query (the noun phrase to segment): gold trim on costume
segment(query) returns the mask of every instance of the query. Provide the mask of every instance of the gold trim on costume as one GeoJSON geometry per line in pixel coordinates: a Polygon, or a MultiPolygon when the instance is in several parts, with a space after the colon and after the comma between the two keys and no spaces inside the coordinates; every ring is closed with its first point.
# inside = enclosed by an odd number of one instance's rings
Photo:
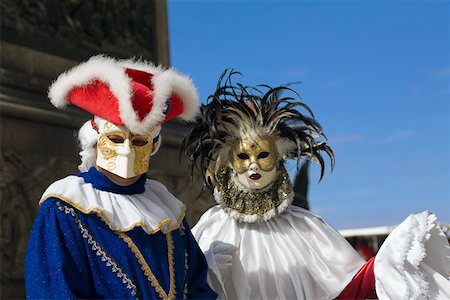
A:
{"type": "MultiPolygon", "coordinates": [[[[60,194],[52,193],[43,197],[39,202],[39,206],[46,200],[53,197],[61,200],[71,205],[81,212],[85,214],[89,214],[94,212],[108,225],[111,230],[116,231],[124,232],[129,231],[138,226],[144,228],[149,234],[153,234],[161,230],[162,226],[166,225],[166,224],[171,222],[171,219],[167,218],[163,220],[153,228],[151,228],[145,223],[141,221],[134,223],[127,227],[123,228],[112,225],[111,221],[103,211],[103,210],[97,207],[91,208],[85,208],[81,206],[76,202],[60,194]]],[[[178,218],[177,223],[175,223],[166,230],[166,233],[168,233],[179,228],[184,218],[186,209],[183,205],[182,210],[178,218]]]]}
{"type": "Polygon", "coordinates": [[[144,257],[138,248],[132,240],[132,239],[122,232],[116,232],[121,239],[123,239],[128,246],[135,255],[140,265],[142,270],[149,280],[151,284],[157,292],[161,299],[168,300],[175,299],[176,289],[175,283],[174,262],[173,254],[174,246],[171,234],[169,233],[166,234],[167,246],[168,267],[169,271],[169,278],[170,286],[168,294],[164,291],[156,277],[154,275],[144,257]]]}
{"type": "Polygon", "coordinates": [[[70,214],[74,219],[83,237],[91,247],[97,256],[101,256],[101,260],[105,263],[107,267],[111,267],[112,272],[116,273],[117,277],[121,279],[122,283],[126,284],[126,288],[131,290],[131,294],[136,297],[136,286],[129,276],[101,246],[97,242],[90,232],[82,223],[79,218],[74,209],[66,206],[57,201],[56,204],[58,207],[58,209],[66,214],[70,214]]]}

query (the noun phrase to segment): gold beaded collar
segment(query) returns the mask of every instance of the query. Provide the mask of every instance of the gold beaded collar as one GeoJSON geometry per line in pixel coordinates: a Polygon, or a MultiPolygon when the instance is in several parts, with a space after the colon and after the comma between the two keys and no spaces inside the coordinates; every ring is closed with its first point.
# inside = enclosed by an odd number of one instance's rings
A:
{"type": "Polygon", "coordinates": [[[223,208],[225,212],[233,218],[239,221],[249,223],[266,221],[285,210],[288,205],[292,203],[294,196],[293,188],[286,170],[282,166],[278,171],[278,175],[276,179],[272,184],[265,188],[257,191],[253,190],[245,189],[239,186],[234,177],[234,174],[231,168],[227,167],[218,173],[218,183],[214,190],[214,197],[216,202],[223,208]]]}

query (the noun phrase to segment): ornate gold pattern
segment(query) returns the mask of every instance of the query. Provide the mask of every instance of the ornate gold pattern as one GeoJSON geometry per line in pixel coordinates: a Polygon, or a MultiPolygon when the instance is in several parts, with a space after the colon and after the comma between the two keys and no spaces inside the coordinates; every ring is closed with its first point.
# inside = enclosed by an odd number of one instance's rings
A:
{"type": "Polygon", "coordinates": [[[242,215],[254,215],[261,217],[276,209],[284,202],[291,199],[290,198],[293,194],[293,188],[286,170],[283,168],[279,171],[280,173],[270,187],[262,189],[260,192],[249,190],[245,191],[236,186],[235,182],[232,177],[233,173],[232,168],[226,167],[218,175],[218,184],[216,187],[216,193],[219,197],[215,197],[217,202],[223,207],[225,211],[242,215]]]}
{"type": "Polygon", "coordinates": [[[261,139],[257,141],[244,139],[246,140],[236,140],[233,146],[230,156],[230,161],[235,172],[241,174],[247,171],[252,163],[257,163],[262,170],[267,171],[271,171],[276,165],[276,160],[277,154],[274,145],[273,141],[270,139],[261,139]],[[246,158],[239,158],[240,153],[246,155],[246,158]]]}
{"type": "Polygon", "coordinates": [[[148,143],[142,146],[135,146],[131,144],[135,151],[134,169],[134,173],[137,175],[145,173],[149,168],[150,155],[153,149],[152,140],[150,136],[146,136],[147,142],[148,143]]]}
{"type": "MultiPolygon", "coordinates": [[[[144,222],[136,222],[127,227],[121,227],[113,226],[111,221],[103,211],[102,209],[97,207],[93,208],[85,208],[80,205],[76,202],[60,194],[50,193],[52,194],[45,195],[39,202],[39,206],[47,199],[52,198],[57,198],[69,204],[74,207],[78,210],[85,214],[88,214],[94,212],[106,223],[111,230],[116,231],[125,232],[129,231],[138,226],[143,227],[148,234],[153,234],[161,230],[163,226],[171,222],[171,219],[167,218],[163,220],[157,225],[151,228],[144,222]]],[[[179,228],[185,216],[186,209],[184,206],[177,220],[177,222],[167,228],[166,234],[170,232],[179,228]]]]}
{"type": "Polygon", "coordinates": [[[87,240],[88,244],[91,245],[91,249],[95,252],[97,256],[100,256],[102,261],[105,262],[106,266],[112,268],[112,272],[116,273],[117,277],[120,278],[123,283],[126,284],[126,287],[131,290],[131,294],[136,297],[136,291],[137,289],[135,284],[116,262],[114,260],[97,242],[90,232],[81,222],[79,218],[73,209],[61,204],[58,200],[56,203],[58,209],[66,214],[70,214],[75,220],[83,238],[87,240]]]}
{"type": "Polygon", "coordinates": [[[116,151],[112,149],[108,146],[109,139],[108,139],[107,135],[103,134],[99,137],[97,144],[97,146],[101,153],[105,159],[106,160],[114,160],[117,156],[118,155],[116,151]]]}
{"type": "Polygon", "coordinates": [[[152,285],[159,295],[161,299],[168,300],[175,299],[176,289],[175,281],[174,262],[173,254],[174,250],[174,246],[171,234],[169,233],[166,234],[168,263],[169,275],[170,286],[168,294],[164,291],[159,282],[152,272],[150,267],[140,251],[133,241],[125,233],[121,232],[116,232],[121,239],[123,239],[128,246],[135,255],[144,273],[147,277],[152,285]]]}
{"type": "Polygon", "coordinates": [[[114,170],[116,166],[115,162],[111,161],[107,163],[107,169],[111,171],[112,170],[114,170]]]}

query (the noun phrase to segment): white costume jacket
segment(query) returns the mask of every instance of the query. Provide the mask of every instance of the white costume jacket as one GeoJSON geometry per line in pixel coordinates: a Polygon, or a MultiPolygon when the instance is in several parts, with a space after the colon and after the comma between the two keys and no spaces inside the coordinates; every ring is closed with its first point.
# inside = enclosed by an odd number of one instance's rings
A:
{"type": "MultiPolygon", "coordinates": [[[[334,299],[342,292],[365,262],[344,238],[321,218],[306,210],[291,205],[282,213],[264,222],[248,223],[240,222],[228,216],[219,206],[215,206],[204,214],[192,231],[205,255],[210,268],[208,276],[209,285],[219,294],[220,299],[334,299]],[[234,245],[237,249],[230,268],[221,270],[215,260],[213,245],[219,241],[234,245]]],[[[438,227],[435,216],[428,212],[409,217],[391,233],[378,253],[374,265],[376,292],[379,299],[450,299],[450,284],[447,278],[447,273],[450,269],[450,248],[446,238],[438,227]]]]}

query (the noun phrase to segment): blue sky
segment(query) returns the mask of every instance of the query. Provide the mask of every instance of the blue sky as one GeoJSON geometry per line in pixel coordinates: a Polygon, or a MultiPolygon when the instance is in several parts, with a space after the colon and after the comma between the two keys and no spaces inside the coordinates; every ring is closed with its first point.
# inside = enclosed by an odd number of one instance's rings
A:
{"type": "Polygon", "coordinates": [[[197,1],[168,0],[168,9],[171,64],[177,69],[190,75],[197,86],[203,102],[214,90],[219,75],[225,68],[232,67],[243,73],[241,83],[254,85],[263,83],[274,86],[296,81],[302,81],[296,88],[324,128],[336,156],[336,166],[333,174],[328,169],[324,179],[318,184],[318,167],[312,167],[309,197],[311,209],[338,229],[397,224],[410,214],[430,209],[443,221],[450,221],[450,1],[197,1]]]}

